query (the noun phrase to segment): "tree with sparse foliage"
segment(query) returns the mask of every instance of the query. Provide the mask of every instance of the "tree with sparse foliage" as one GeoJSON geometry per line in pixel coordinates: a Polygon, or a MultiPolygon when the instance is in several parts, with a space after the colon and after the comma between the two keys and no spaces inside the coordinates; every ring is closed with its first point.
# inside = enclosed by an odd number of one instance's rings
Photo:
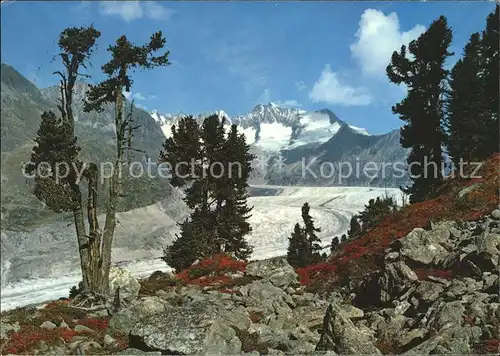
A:
{"type": "Polygon", "coordinates": [[[316,234],[317,232],[321,232],[321,228],[316,228],[314,225],[314,221],[310,214],[310,205],[306,202],[302,207],[302,217],[304,225],[304,231],[309,242],[311,253],[311,262],[315,263],[322,259],[320,253],[322,249],[321,242],[319,238],[316,234]]]}
{"type": "Polygon", "coordinates": [[[139,128],[134,124],[132,114],[124,116],[124,91],[130,92],[132,84],[130,73],[136,69],[149,69],[170,65],[168,59],[169,51],[164,51],[166,41],[160,31],[153,34],[148,43],[142,46],[133,45],[124,35],[119,37],[114,45],[109,46],[108,50],[112,58],[102,66],[102,70],[107,79],[96,85],[90,85],[84,103],[84,112],[102,112],[107,104],[113,104],[115,111],[116,155],[110,179],[105,218],[104,228],[101,232],[96,218],[93,222],[93,228],[94,234],[91,239],[94,247],[92,251],[94,264],[93,282],[98,292],[105,295],[109,294],[109,275],[111,264],[111,252],[116,223],[116,216],[118,201],[122,194],[123,179],[121,171],[128,158],[126,154],[133,150],[132,143],[133,132],[139,128]]]}
{"type": "Polygon", "coordinates": [[[411,148],[408,160],[413,185],[403,190],[410,194],[410,203],[419,202],[435,194],[442,183],[442,147],[445,138],[442,126],[444,118],[444,100],[443,95],[449,71],[444,68],[446,59],[453,54],[448,51],[452,38],[452,31],[448,26],[446,17],[442,16],[430,25],[427,31],[422,34],[417,40],[410,42],[408,49],[404,44],[399,52],[394,52],[386,71],[390,81],[398,85],[403,84],[408,88],[407,96],[392,108],[393,113],[398,114],[400,119],[406,123],[401,129],[401,145],[405,148],[411,148]]]}
{"type": "Polygon", "coordinates": [[[55,72],[60,78],[60,96],[58,106],[60,117],[52,112],[46,112],[42,114],[40,126],[35,140],[36,144],[31,155],[31,164],[25,167],[26,173],[34,173],[35,184],[34,193],[38,199],[45,203],[48,208],[55,212],[72,212],[74,218],[76,234],[79,249],[82,277],[81,293],[88,294],[96,293],[100,290],[93,282],[95,256],[92,252],[91,244],[92,236],[88,234],[84,219],[82,195],[79,178],[87,179],[88,187],[87,209],[89,222],[93,219],[91,215],[95,207],[95,190],[93,189],[95,180],[95,164],[85,165],[77,158],[80,150],[77,144],[74,127],[73,101],[74,87],[78,77],[89,77],[80,71],[86,69],[96,41],[100,36],[100,32],[91,26],[78,28],[74,27],[63,30],[59,36],[58,44],[60,51],[59,55],[64,69],[55,72]],[[78,177],[78,172],[82,172],[84,176],[78,177]],[[43,172],[42,162],[47,170],[43,172]]]}
{"type": "Polygon", "coordinates": [[[172,136],[166,139],[159,161],[168,163],[172,170],[171,184],[177,187],[186,187],[185,203],[193,212],[181,225],[181,233],[173,243],[166,249],[164,259],[169,265],[177,270],[189,267],[196,259],[222,252],[229,253],[240,259],[246,259],[251,256],[252,248],[244,238],[252,230],[248,222],[252,208],[248,206],[247,181],[252,170],[251,161],[255,158],[249,151],[245,136],[237,131],[237,125],[232,125],[227,135],[224,127],[225,119],[220,119],[217,114],[206,117],[201,124],[191,116],[182,118],[177,125],[172,126],[172,136]],[[188,166],[182,162],[189,162],[188,166]]]}

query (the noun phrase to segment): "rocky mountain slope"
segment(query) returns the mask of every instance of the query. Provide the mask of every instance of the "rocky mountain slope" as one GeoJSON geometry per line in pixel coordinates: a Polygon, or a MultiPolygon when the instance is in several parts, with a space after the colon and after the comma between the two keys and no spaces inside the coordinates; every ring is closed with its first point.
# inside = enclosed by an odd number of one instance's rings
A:
{"type": "MultiPolygon", "coordinates": [[[[62,215],[55,215],[48,211],[33,195],[32,181],[22,175],[21,164],[28,161],[40,121],[40,114],[45,110],[52,110],[57,113],[57,95],[58,91],[56,87],[40,90],[12,67],[2,63],[1,74],[1,152],[2,174],[2,229],[23,229],[43,223],[60,219],[62,215]]],[[[76,132],[79,144],[82,148],[81,156],[84,161],[101,163],[110,161],[114,154],[113,108],[109,105],[103,113],[82,113],[82,101],[87,85],[83,83],[77,83],[75,94],[76,132]]],[[[123,211],[152,204],[169,196],[170,189],[167,179],[144,177],[126,180],[124,189],[126,196],[120,203],[119,209],[123,211]]],[[[149,157],[155,162],[164,139],[160,126],[147,112],[136,108],[134,112],[134,120],[140,128],[134,135],[133,146],[145,153],[134,153],[133,161],[142,161],[149,157]]],[[[99,190],[101,200],[106,190],[104,185],[99,190]]],[[[130,105],[127,101],[126,105],[127,111],[130,105]]]]}
{"type": "Polygon", "coordinates": [[[183,354],[187,355],[236,354],[376,355],[387,354],[420,355],[443,354],[498,354],[500,336],[499,263],[500,249],[500,210],[495,210],[491,215],[466,223],[450,221],[433,224],[428,230],[416,229],[385,251],[381,265],[369,275],[343,284],[310,284],[282,258],[244,263],[223,256],[201,261],[179,275],[156,273],[140,283],[128,274],[114,270],[111,276],[112,289],[120,286],[123,298],[120,304],[114,304],[111,318],[102,310],[71,319],[77,310],[55,304],[50,308],[32,311],[32,319],[19,319],[23,314],[19,310],[6,313],[2,319],[6,349],[12,353],[36,351],[40,353],[91,354],[102,352],[117,354],[183,354]],[[53,342],[61,327],[66,329],[66,342],[53,342]],[[33,327],[39,330],[39,340],[34,343],[30,333],[33,327]],[[56,320],[55,315],[61,315],[63,309],[67,318],[56,320]]]}
{"type": "MultiPolygon", "coordinates": [[[[272,103],[262,105],[258,105],[250,112],[242,116],[230,117],[222,110],[215,113],[227,120],[227,128],[231,124],[236,124],[245,135],[253,153],[258,156],[254,164],[256,171],[252,182],[280,185],[307,185],[318,186],[341,185],[395,187],[408,183],[408,177],[402,169],[409,151],[401,147],[399,129],[384,135],[371,135],[365,130],[351,125],[339,119],[334,113],[327,109],[311,112],[293,108],[284,108],[272,103]],[[363,169],[368,163],[377,165],[379,171],[374,173],[372,167],[369,174],[364,174],[363,169]],[[352,168],[352,174],[347,169],[348,163],[352,168]],[[401,172],[397,171],[396,164],[400,165],[401,172]],[[339,164],[345,164],[344,168],[340,169],[339,164]],[[357,166],[361,168],[356,172],[357,166]],[[386,168],[381,167],[386,164],[386,168]]],[[[171,136],[171,127],[184,115],[162,115],[154,110],[151,114],[162,126],[165,136],[171,136]]],[[[199,114],[197,118],[202,119],[204,115],[199,114]]]]}

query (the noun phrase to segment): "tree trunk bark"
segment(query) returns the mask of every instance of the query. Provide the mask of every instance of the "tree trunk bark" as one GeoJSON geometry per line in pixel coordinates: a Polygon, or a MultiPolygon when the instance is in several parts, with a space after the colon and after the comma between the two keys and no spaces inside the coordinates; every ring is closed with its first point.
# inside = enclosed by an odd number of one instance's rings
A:
{"type": "Polygon", "coordinates": [[[80,262],[82,274],[82,283],[84,292],[89,292],[91,288],[91,284],[89,271],[87,262],[89,259],[88,247],[89,239],[85,236],[87,236],[86,229],[84,221],[84,216],[82,207],[81,202],[81,195],[79,190],[75,193],[79,195],[77,198],[80,203],[78,208],[73,211],[74,220],[77,237],[78,246],[80,258],[80,262]]]}
{"type": "Polygon", "coordinates": [[[121,171],[122,167],[124,153],[123,144],[125,130],[122,126],[123,120],[123,104],[122,87],[116,90],[115,113],[116,141],[117,154],[112,175],[110,181],[109,192],[109,196],[106,214],[101,253],[102,253],[102,265],[100,269],[101,275],[101,292],[106,295],[109,294],[109,275],[111,264],[111,255],[112,245],[116,223],[116,212],[119,194],[121,190],[122,180],[122,175],[121,171]]]}
{"type": "Polygon", "coordinates": [[[102,276],[100,272],[102,261],[101,249],[102,237],[99,229],[99,225],[97,217],[97,206],[98,173],[96,164],[92,164],[88,169],[88,190],[87,213],[89,228],[89,259],[87,263],[90,276],[91,292],[101,293],[100,287],[102,284],[102,276]]]}

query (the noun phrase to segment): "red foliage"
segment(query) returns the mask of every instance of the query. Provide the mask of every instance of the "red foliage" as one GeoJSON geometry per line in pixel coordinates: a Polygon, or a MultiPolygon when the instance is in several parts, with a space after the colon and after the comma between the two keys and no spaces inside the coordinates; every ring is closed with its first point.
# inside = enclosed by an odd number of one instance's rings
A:
{"type": "Polygon", "coordinates": [[[52,309],[57,308],[61,306],[67,305],[70,303],[71,299],[59,299],[61,300],[56,300],[51,302],[46,305],[45,305],[44,309],[52,309]]]}
{"type": "Polygon", "coordinates": [[[311,284],[312,280],[323,279],[327,279],[334,275],[337,268],[336,266],[331,264],[325,263],[317,264],[301,268],[297,268],[296,271],[300,278],[300,283],[303,285],[307,285],[311,284]]]}
{"type": "Polygon", "coordinates": [[[8,342],[4,347],[6,353],[15,354],[24,354],[28,353],[38,346],[41,341],[49,343],[62,339],[66,343],[79,333],[71,329],[64,329],[58,328],[51,330],[46,330],[34,327],[33,325],[22,329],[18,332],[13,332],[8,335],[8,342]]]}
{"type": "Polygon", "coordinates": [[[108,329],[109,323],[109,318],[91,318],[87,319],[82,319],[77,321],[77,324],[85,326],[93,330],[104,330],[108,329]]]}
{"type": "Polygon", "coordinates": [[[493,339],[485,342],[486,346],[486,352],[488,353],[492,353],[496,354],[500,353],[500,340],[498,339],[493,339]]]}
{"type": "MultiPolygon", "coordinates": [[[[500,154],[495,154],[485,163],[480,173],[482,178],[474,179],[474,183],[483,182],[483,188],[473,192],[476,204],[466,211],[455,208],[455,195],[452,191],[433,199],[407,206],[399,211],[386,217],[380,224],[363,236],[351,242],[346,243],[341,254],[329,262],[341,265],[353,259],[357,259],[368,254],[383,254],[384,250],[395,240],[403,237],[415,228],[426,226],[430,220],[449,219],[469,221],[476,219],[492,211],[498,205],[498,188],[500,181],[499,167],[500,163],[500,154]]],[[[473,183],[469,180],[452,180],[457,186],[457,190],[473,183]]]]}
{"type": "MultiPolygon", "coordinates": [[[[343,249],[328,260],[328,264],[336,266],[338,275],[347,270],[346,266],[352,261],[362,259],[368,262],[377,256],[383,256],[385,249],[396,240],[405,236],[415,228],[422,228],[428,225],[431,220],[436,221],[446,219],[460,221],[466,221],[475,220],[497,208],[499,199],[500,173],[500,154],[496,153],[485,162],[477,174],[483,178],[467,179],[458,179],[452,178],[446,180],[446,193],[436,198],[409,205],[396,212],[389,215],[377,226],[364,235],[353,241],[348,241],[343,244],[343,249]],[[481,189],[474,190],[469,198],[470,205],[465,210],[457,204],[456,193],[467,186],[481,182],[481,189]]],[[[325,278],[324,276],[311,274],[309,270],[313,266],[297,269],[302,284],[310,284],[313,278],[325,278]]],[[[451,275],[451,271],[432,271],[434,276],[449,279],[451,275]]],[[[365,267],[370,265],[366,262],[365,267]]]]}
{"type": "Polygon", "coordinates": [[[246,262],[236,260],[225,254],[218,254],[204,259],[198,263],[179,273],[177,277],[186,283],[204,286],[219,284],[228,284],[232,279],[225,274],[232,272],[244,272],[246,268],[246,262]]]}

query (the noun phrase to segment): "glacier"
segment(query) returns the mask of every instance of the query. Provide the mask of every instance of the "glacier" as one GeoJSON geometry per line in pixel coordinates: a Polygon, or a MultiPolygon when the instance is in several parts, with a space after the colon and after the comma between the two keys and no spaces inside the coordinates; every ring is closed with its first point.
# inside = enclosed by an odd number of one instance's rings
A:
{"type": "MultiPolygon", "coordinates": [[[[328,247],[333,237],[346,233],[349,227],[349,219],[363,208],[369,199],[381,196],[392,196],[401,205],[402,198],[400,190],[393,188],[347,187],[300,187],[263,185],[251,187],[252,195],[249,199],[249,205],[254,207],[250,221],[253,230],[247,239],[255,247],[251,259],[265,259],[286,254],[288,238],[295,224],[301,221],[301,206],[307,201],[311,207],[311,213],[316,225],[322,229],[319,235],[324,247],[328,247]]],[[[162,251],[157,248],[151,250],[153,236],[159,238],[167,244],[172,241],[177,228],[172,222],[172,213],[161,204],[169,204],[164,202],[118,214],[120,224],[113,255],[114,264],[129,270],[137,278],[147,277],[156,270],[166,271],[171,270],[163,261],[158,258],[162,251]],[[153,230],[155,234],[147,238],[145,247],[140,245],[141,236],[149,230],[153,230]],[[162,220],[169,222],[164,230],[158,230],[162,220]],[[130,236],[135,240],[124,241],[125,235],[130,236]],[[124,242],[134,245],[125,249],[124,242]]],[[[70,265],[65,264],[53,269],[50,277],[24,278],[2,285],[0,310],[6,310],[27,305],[35,305],[63,297],[67,297],[70,287],[77,284],[80,279],[77,261],[70,265]]],[[[46,255],[47,262],[60,260],[61,251],[56,249],[52,253],[46,255]]],[[[59,233],[75,241],[73,226],[66,226],[65,230],[59,233]]],[[[9,265],[5,263],[1,272],[8,274],[9,265]]],[[[73,257],[77,258],[77,253],[75,249],[73,257]]]]}

